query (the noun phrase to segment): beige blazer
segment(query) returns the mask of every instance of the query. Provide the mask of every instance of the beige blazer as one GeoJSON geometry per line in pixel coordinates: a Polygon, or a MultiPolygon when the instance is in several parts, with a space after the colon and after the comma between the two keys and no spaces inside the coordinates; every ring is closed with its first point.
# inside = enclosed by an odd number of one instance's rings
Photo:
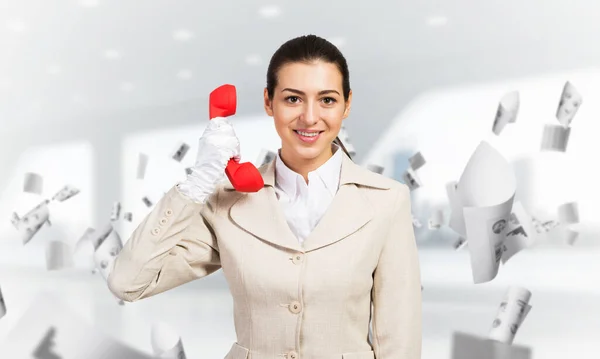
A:
{"type": "Polygon", "coordinates": [[[212,273],[221,268],[229,285],[234,303],[234,320],[237,339],[225,359],[418,359],[421,355],[421,296],[419,263],[411,217],[410,196],[406,185],[360,167],[344,154],[339,189],[326,213],[309,237],[301,245],[290,230],[274,191],[274,160],[260,168],[266,186],[256,193],[241,193],[234,190],[228,181],[221,184],[206,205],[202,206],[187,199],[174,187],[161,199],[133,233],[118,256],[108,280],[109,289],[119,298],[131,302],[157,294],[212,273]],[[368,334],[372,317],[372,343],[368,334]]]}

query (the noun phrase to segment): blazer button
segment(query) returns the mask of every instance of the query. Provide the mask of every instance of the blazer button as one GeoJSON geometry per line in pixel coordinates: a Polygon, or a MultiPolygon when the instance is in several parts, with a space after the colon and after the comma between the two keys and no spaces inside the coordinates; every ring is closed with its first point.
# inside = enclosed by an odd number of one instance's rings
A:
{"type": "Polygon", "coordinates": [[[168,209],[165,211],[165,215],[168,217],[172,215],[173,213],[174,212],[170,209],[168,209]]]}
{"type": "Polygon", "coordinates": [[[294,301],[289,305],[289,309],[292,313],[296,314],[300,313],[301,309],[301,305],[299,302],[295,301],[294,301]]]}
{"type": "Polygon", "coordinates": [[[300,253],[293,255],[292,261],[294,264],[299,265],[301,264],[304,258],[304,255],[300,253]]]}
{"type": "Polygon", "coordinates": [[[166,224],[168,221],[169,220],[165,217],[164,217],[160,219],[159,222],[159,223],[161,226],[166,224]]]}
{"type": "Polygon", "coordinates": [[[294,351],[290,351],[287,355],[287,359],[297,359],[299,358],[298,353],[294,351]]]}
{"type": "Polygon", "coordinates": [[[158,235],[160,233],[160,229],[157,227],[156,227],[152,229],[151,233],[154,235],[158,235]]]}

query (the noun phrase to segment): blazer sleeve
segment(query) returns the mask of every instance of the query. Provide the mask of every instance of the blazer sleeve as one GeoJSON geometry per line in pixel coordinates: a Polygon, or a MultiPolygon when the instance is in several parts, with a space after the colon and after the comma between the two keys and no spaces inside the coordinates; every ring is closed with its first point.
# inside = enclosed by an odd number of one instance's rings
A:
{"type": "Polygon", "coordinates": [[[372,291],[373,311],[372,325],[373,329],[373,346],[376,359],[421,359],[422,331],[422,323],[420,271],[418,255],[411,216],[410,191],[406,185],[402,185],[399,191],[390,225],[390,231],[381,253],[379,261],[374,273],[374,282],[372,291]]]}
{"type": "Polygon", "coordinates": [[[112,293],[124,301],[133,302],[165,291],[210,274],[221,268],[217,239],[210,223],[210,219],[216,206],[218,194],[213,195],[204,206],[185,197],[174,185],[138,226],[126,243],[114,262],[114,266],[108,277],[108,286],[112,293]]]}

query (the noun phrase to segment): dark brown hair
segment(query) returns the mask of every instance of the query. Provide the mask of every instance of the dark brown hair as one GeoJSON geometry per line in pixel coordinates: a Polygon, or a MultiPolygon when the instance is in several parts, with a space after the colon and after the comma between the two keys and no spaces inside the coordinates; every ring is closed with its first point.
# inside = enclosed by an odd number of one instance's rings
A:
{"type": "MultiPolygon", "coordinates": [[[[281,45],[271,58],[267,72],[267,90],[269,99],[272,100],[274,96],[274,91],[278,81],[278,71],[285,65],[290,63],[301,62],[307,63],[319,60],[335,64],[339,70],[342,76],[342,83],[344,100],[347,101],[350,93],[350,86],[348,65],[345,58],[336,46],[324,39],[315,35],[305,35],[290,40],[281,45]]],[[[339,137],[336,137],[334,141],[351,159],[351,157],[339,137]]]]}

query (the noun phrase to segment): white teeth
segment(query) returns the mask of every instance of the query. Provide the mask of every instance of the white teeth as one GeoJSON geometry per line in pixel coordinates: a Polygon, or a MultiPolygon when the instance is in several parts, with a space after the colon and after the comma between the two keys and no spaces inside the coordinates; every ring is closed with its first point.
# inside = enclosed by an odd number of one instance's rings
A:
{"type": "Polygon", "coordinates": [[[318,135],[320,133],[318,132],[314,132],[310,133],[306,132],[296,131],[298,133],[303,136],[308,137],[314,137],[318,135]]]}

